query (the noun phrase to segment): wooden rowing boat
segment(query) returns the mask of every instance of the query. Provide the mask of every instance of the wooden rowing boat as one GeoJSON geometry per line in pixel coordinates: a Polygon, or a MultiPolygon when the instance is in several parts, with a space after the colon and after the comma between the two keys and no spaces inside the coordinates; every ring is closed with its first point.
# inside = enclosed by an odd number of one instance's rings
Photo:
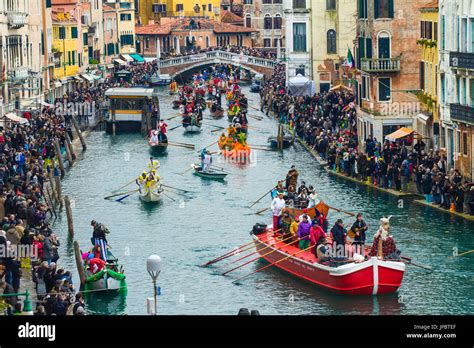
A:
{"type": "Polygon", "coordinates": [[[221,107],[221,109],[217,109],[214,111],[212,111],[212,106],[210,109],[210,114],[214,119],[218,119],[223,117],[224,113],[224,111],[221,107]]]}
{"type": "MultiPolygon", "coordinates": [[[[294,144],[294,138],[291,136],[283,136],[282,143],[282,148],[284,149],[288,148],[294,144]]],[[[272,136],[268,138],[267,142],[269,142],[272,149],[278,149],[278,137],[274,136],[272,136]]]]}
{"type": "Polygon", "coordinates": [[[148,142],[150,152],[151,152],[155,154],[160,154],[166,152],[168,145],[168,140],[166,136],[167,135],[161,134],[162,138],[160,142],[156,143],[152,143],[149,139],[148,142]]]}
{"type": "Polygon", "coordinates": [[[376,257],[370,257],[360,262],[350,262],[332,265],[328,262],[321,263],[310,250],[302,252],[299,248],[290,244],[278,242],[273,235],[271,228],[260,234],[252,234],[255,245],[262,258],[291,275],[325,289],[335,292],[350,295],[376,295],[396,292],[400,288],[405,270],[405,263],[398,261],[383,260],[376,257]]]}
{"type": "Polygon", "coordinates": [[[218,171],[211,169],[207,172],[202,171],[201,169],[201,165],[197,164],[193,164],[192,166],[194,169],[194,174],[200,177],[205,179],[218,180],[223,180],[228,174],[224,172],[218,171]]]}
{"type": "Polygon", "coordinates": [[[161,184],[158,183],[150,187],[146,187],[145,185],[139,185],[139,196],[141,201],[146,202],[157,202],[161,201],[162,197],[163,188],[162,188],[161,184]]]}

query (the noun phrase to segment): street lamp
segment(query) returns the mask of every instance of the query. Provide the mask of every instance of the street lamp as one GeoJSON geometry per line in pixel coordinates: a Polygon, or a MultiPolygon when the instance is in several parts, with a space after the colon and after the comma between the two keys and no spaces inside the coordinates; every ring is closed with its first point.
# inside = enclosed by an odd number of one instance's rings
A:
{"type": "Polygon", "coordinates": [[[150,255],[147,259],[146,266],[147,264],[147,270],[151,277],[152,277],[154,289],[154,315],[158,314],[157,313],[157,290],[156,281],[161,271],[161,257],[157,255],[150,255]]]}

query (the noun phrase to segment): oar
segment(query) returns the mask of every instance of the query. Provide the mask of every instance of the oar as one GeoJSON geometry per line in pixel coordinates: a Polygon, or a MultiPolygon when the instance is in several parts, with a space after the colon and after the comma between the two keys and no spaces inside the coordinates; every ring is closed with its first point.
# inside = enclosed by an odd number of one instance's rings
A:
{"type": "Polygon", "coordinates": [[[422,265],[414,263],[413,263],[411,258],[409,257],[402,256],[400,257],[403,261],[404,259],[407,263],[408,264],[424,269],[431,271],[433,271],[433,269],[429,266],[422,265]]]}
{"type": "Polygon", "coordinates": [[[173,116],[167,119],[164,120],[168,121],[171,120],[181,115],[176,115],[174,116],[173,116]]]}
{"type": "Polygon", "coordinates": [[[248,117],[261,121],[263,118],[257,117],[253,115],[248,115],[248,117]]]}
{"type": "Polygon", "coordinates": [[[163,192],[161,192],[164,196],[170,199],[174,202],[177,201],[175,199],[168,195],[163,192]]]}
{"type": "Polygon", "coordinates": [[[187,148],[192,149],[194,150],[195,148],[196,147],[192,144],[177,143],[173,142],[168,142],[169,145],[174,146],[187,148]]]}
{"type": "Polygon", "coordinates": [[[127,192],[123,192],[116,194],[105,197],[104,198],[104,199],[108,199],[119,196],[131,193],[138,191],[138,189],[134,190],[128,191],[127,192]]]}
{"type": "MultiPolygon", "coordinates": [[[[196,148],[188,146],[177,144],[169,143],[168,145],[182,148],[186,149],[193,150],[196,148]]],[[[165,146],[164,144],[163,146],[165,146]]]]}
{"type": "Polygon", "coordinates": [[[222,255],[214,259],[209,261],[201,266],[203,267],[207,267],[207,266],[217,262],[225,258],[226,256],[235,254],[236,253],[240,253],[240,250],[245,247],[251,244],[254,244],[254,241],[251,241],[251,242],[244,244],[238,247],[233,249],[222,255]]]}
{"type": "MultiPolygon", "coordinates": [[[[291,236],[281,240],[277,240],[276,244],[266,246],[261,249],[257,250],[227,264],[224,266],[228,266],[236,263],[248,257],[257,253],[259,253],[266,249],[273,247],[277,247],[275,246],[279,243],[282,243],[293,238],[293,236],[291,236]]],[[[273,250],[268,253],[266,253],[255,258],[241,265],[223,273],[221,275],[225,275],[247,264],[257,260],[267,255],[272,252],[273,252],[273,250]]],[[[260,243],[265,245],[263,242],[260,243]]]]}
{"type": "Polygon", "coordinates": [[[120,198],[115,200],[118,202],[120,202],[132,195],[139,191],[138,188],[137,190],[120,198]]]}
{"type": "Polygon", "coordinates": [[[469,250],[471,251],[467,251],[457,255],[454,257],[458,257],[466,255],[470,253],[473,253],[474,251],[474,250],[469,250]]]}
{"type": "Polygon", "coordinates": [[[259,147],[255,145],[247,145],[252,149],[256,150],[269,151],[273,151],[271,152],[276,151],[272,149],[267,147],[268,148],[263,147],[259,147]]]}
{"type": "Polygon", "coordinates": [[[173,144],[178,144],[182,145],[195,147],[195,145],[193,144],[188,143],[184,143],[180,142],[172,141],[173,144]]]}
{"type": "Polygon", "coordinates": [[[162,186],[172,189],[180,191],[187,193],[195,193],[192,191],[190,191],[178,188],[173,187],[168,185],[162,184],[162,186]]]}
{"type": "MultiPolygon", "coordinates": [[[[207,149],[207,148],[212,146],[218,143],[218,141],[213,142],[212,144],[208,145],[202,149],[207,149]]],[[[199,151],[196,152],[199,153],[203,150],[199,151]]]]}
{"type": "Polygon", "coordinates": [[[251,205],[248,207],[250,208],[252,207],[260,201],[273,190],[275,189],[275,186],[273,186],[273,187],[258,199],[251,205]]]}
{"type": "Polygon", "coordinates": [[[357,214],[350,212],[349,212],[336,208],[329,206],[327,207],[331,209],[332,209],[338,212],[341,212],[350,216],[354,216],[357,214]]]}
{"type": "Polygon", "coordinates": [[[182,126],[182,124],[179,125],[169,129],[169,131],[171,131],[182,126]]]}
{"type": "Polygon", "coordinates": [[[267,208],[260,210],[255,213],[257,215],[259,215],[264,212],[271,209],[272,208],[268,207],[267,208]]]}
{"type": "Polygon", "coordinates": [[[135,179],[132,180],[126,184],[119,188],[111,192],[115,192],[120,190],[133,183],[137,180],[135,179]]]}
{"type": "Polygon", "coordinates": [[[238,281],[248,277],[263,270],[268,268],[281,262],[291,257],[293,257],[314,247],[315,246],[311,246],[309,247],[304,249],[297,252],[293,254],[283,258],[270,264],[260,268],[255,271],[237,279],[232,282],[233,283],[237,283],[238,281]]]}

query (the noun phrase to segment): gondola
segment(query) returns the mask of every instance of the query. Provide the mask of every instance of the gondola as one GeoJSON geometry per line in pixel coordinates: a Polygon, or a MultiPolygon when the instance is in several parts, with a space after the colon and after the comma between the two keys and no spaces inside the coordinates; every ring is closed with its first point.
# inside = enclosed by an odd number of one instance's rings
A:
{"type": "Polygon", "coordinates": [[[158,143],[152,143],[149,139],[148,142],[150,152],[155,153],[153,154],[158,154],[166,152],[168,145],[168,141],[167,136],[161,133],[159,136],[160,140],[158,143]]]}
{"type": "Polygon", "coordinates": [[[172,104],[172,108],[175,109],[179,109],[180,106],[185,104],[185,101],[180,99],[177,99],[173,100],[172,104]]]}
{"type": "MultiPolygon", "coordinates": [[[[292,145],[294,144],[294,137],[285,135],[282,140],[282,148],[284,149],[288,148],[292,145]]],[[[274,149],[278,149],[278,137],[274,136],[270,136],[272,137],[269,137],[267,142],[270,143],[271,148],[274,149]]]]}
{"type": "Polygon", "coordinates": [[[126,292],[127,288],[126,278],[122,268],[118,263],[118,260],[108,248],[107,253],[106,267],[97,273],[93,273],[84,266],[85,276],[86,276],[84,288],[85,292],[96,291],[100,292],[101,291],[126,292]]]}
{"type": "Polygon", "coordinates": [[[222,118],[224,114],[224,111],[222,107],[214,107],[214,105],[210,107],[210,113],[213,118],[216,119],[222,118]]]}
{"type": "Polygon", "coordinates": [[[201,166],[202,165],[196,164],[191,165],[194,169],[194,174],[205,179],[218,180],[222,180],[229,174],[222,172],[211,169],[207,172],[202,171],[201,166]]]}
{"type": "Polygon", "coordinates": [[[190,133],[194,133],[199,132],[201,131],[202,123],[201,121],[195,119],[190,116],[184,116],[183,118],[182,125],[185,130],[185,132],[190,133]]]}

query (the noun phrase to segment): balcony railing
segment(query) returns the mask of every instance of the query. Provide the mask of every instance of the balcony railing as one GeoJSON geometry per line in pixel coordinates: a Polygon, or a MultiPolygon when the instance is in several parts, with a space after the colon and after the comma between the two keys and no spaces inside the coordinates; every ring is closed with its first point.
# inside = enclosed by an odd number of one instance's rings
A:
{"type": "Polygon", "coordinates": [[[16,67],[18,68],[10,69],[8,72],[9,77],[13,83],[15,83],[19,82],[28,78],[29,74],[29,68],[27,67],[16,67]]]}
{"type": "Polygon", "coordinates": [[[463,69],[470,69],[474,70],[474,53],[452,52],[450,52],[450,67],[454,68],[463,69]]]}
{"type": "Polygon", "coordinates": [[[461,122],[472,124],[474,124],[474,107],[472,106],[463,105],[459,104],[450,104],[450,114],[451,120],[461,122]]]}
{"type": "Polygon", "coordinates": [[[17,29],[22,27],[28,23],[28,19],[27,18],[28,14],[25,12],[13,12],[13,11],[7,13],[8,22],[8,26],[13,29],[17,29]]]}
{"type": "Polygon", "coordinates": [[[383,58],[379,59],[377,58],[369,59],[365,58],[361,60],[361,70],[368,72],[396,72],[400,71],[400,58],[383,58]]]}

